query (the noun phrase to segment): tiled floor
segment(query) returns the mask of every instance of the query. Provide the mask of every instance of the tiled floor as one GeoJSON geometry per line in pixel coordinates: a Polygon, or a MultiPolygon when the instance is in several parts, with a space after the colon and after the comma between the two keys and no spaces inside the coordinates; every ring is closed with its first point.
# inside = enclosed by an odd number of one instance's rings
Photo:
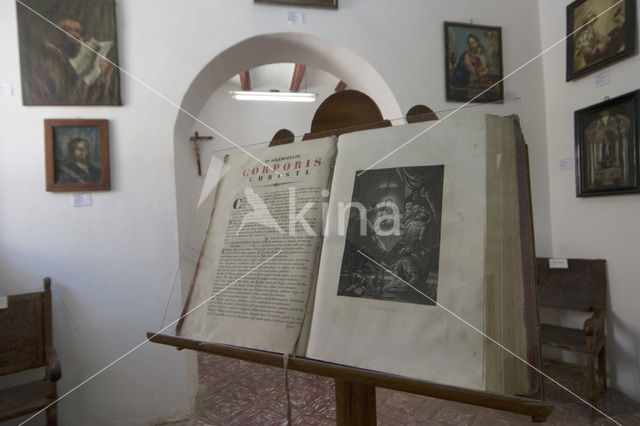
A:
{"type": "MultiPolygon", "coordinates": [[[[223,425],[286,425],[284,378],[282,369],[253,364],[212,355],[199,354],[200,386],[196,413],[192,419],[179,425],[186,426],[223,425]]],[[[378,388],[377,392],[377,416],[379,425],[507,425],[532,424],[530,417],[378,388]]],[[[296,372],[290,372],[290,385],[293,421],[298,425],[335,425],[335,409],[333,380],[296,372]]],[[[616,424],[602,415],[592,417],[592,409],[552,383],[546,387],[547,399],[554,403],[554,410],[545,425],[580,425],[587,424],[604,425],[616,424]]],[[[614,390],[609,390],[597,407],[618,423],[625,425],[640,425],[640,404],[614,390]]],[[[580,392],[576,381],[572,376],[561,375],[557,377],[565,386],[580,392]]]]}

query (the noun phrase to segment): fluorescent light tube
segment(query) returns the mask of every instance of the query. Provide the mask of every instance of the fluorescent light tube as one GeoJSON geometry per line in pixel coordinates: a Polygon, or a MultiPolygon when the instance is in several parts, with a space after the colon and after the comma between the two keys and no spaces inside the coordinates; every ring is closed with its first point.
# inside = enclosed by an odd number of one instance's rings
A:
{"type": "Polygon", "coordinates": [[[267,101],[296,102],[315,102],[317,95],[316,93],[281,92],[268,92],[246,91],[230,91],[232,98],[238,100],[267,101]]]}

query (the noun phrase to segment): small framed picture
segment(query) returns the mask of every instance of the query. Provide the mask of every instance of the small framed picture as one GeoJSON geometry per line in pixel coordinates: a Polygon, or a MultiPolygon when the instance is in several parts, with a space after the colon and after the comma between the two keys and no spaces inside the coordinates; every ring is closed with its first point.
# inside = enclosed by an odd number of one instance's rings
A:
{"type": "Polygon", "coordinates": [[[569,81],[601,69],[614,62],[634,54],[636,50],[636,7],[635,0],[577,0],[567,6],[567,55],[566,80],[569,81]]]}
{"type": "Polygon", "coordinates": [[[337,9],[338,7],[338,0],[254,0],[254,3],[267,3],[284,5],[293,6],[305,6],[326,8],[337,9]]]}
{"type": "Polygon", "coordinates": [[[638,164],[639,142],[638,122],[640,118],[640,90],[632,92],[577,111],[575,113],[576,163],[576,191],[578,197],[640,192],[639,180],[640,176],[638,164]]]}
{"type": "Polygon", "coordinates": [[[448,101],[471,102],[494,102],[503,100],[503,82],[502,47],[501,28],[450,22],[444,22],[445,31],[446,97],[448,101]]]}
{"type": "Polygon", "coordinates": [[[65,191],[80,192],[110,189],[108,121],[101,119],[46,119],[45,124],[46,191],[61,192],[65,191]]]}

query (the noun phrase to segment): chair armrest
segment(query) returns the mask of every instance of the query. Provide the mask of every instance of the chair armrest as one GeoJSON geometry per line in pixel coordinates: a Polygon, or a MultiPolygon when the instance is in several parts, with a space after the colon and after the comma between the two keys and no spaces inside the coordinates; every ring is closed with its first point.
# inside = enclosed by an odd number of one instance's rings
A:
{"type": "Polygon", "coordinates": [[[583,330],[586,335],[589,336],[596,334],[600,329],[604,329],[604,325],[605,315],[604,311],[596,311],[592,317],[588,318],[584,321],[583,330]]]}
{"type": "Polygon", "coordinates": [[[47,347],[45,350],[46,362],[45,369],[46,375],[46,379],[54,382],[60,379],[61,375],[61,366],[55,350],[53,347],[47,347]]]}

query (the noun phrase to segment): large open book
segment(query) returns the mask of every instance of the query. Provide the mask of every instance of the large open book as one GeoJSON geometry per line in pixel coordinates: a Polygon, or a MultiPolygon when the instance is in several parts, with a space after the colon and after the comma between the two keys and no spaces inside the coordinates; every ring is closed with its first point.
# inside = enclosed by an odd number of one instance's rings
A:
{"type": "Polygon", "coordinates": [[[232,154],[225,159],[207,234],[178,333],[182,337],[297,355],[447,384],[510,394],[526,394],[531,390],[527,365],[527,334],[535,332],[528,307],[527,272],[522,256],[533,256],[521,232],[521,221],[530,219],[530,211],[523,215],[522,180],[518,178],[518,162],[526,161],[516,151],[524,146],[516,118],[478,115],[448,119],[404,145],[434,123],[422,123],[360,132],[290,144],[253,152],[232,154]]]}

